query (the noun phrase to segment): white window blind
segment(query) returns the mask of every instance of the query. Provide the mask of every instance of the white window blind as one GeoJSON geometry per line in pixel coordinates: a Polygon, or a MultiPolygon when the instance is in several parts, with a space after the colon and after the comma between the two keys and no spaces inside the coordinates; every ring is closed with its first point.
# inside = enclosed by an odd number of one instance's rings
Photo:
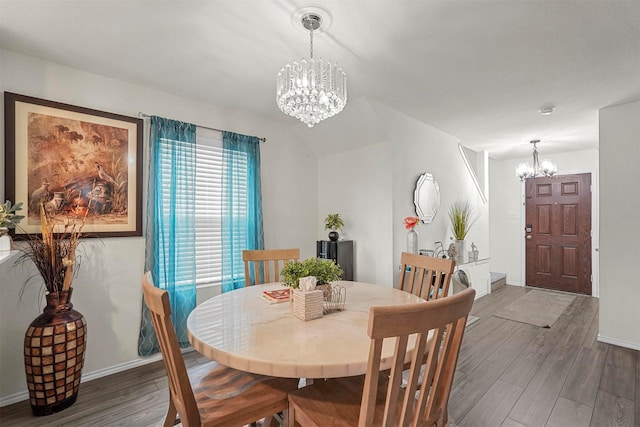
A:
{"type": "Polygon", "coordinates": [[[222,274],[222,190],[223,152],[221,139],[206,138],[198,136],[196,152],[196,191],[195,196],[196,204],[195,208],[196,222],[196,283],[200,285],[221,282],[222,274]]]}

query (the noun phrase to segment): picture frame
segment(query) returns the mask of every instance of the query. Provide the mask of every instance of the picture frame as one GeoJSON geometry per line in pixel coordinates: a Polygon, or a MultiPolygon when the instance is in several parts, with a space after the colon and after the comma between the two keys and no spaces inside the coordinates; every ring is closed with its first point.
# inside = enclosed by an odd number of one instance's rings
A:
{"type": "Polygon", "coordinates": [[[13,93],[4,92],[5,116],[5,198],[15,203],[23,202],[23,209],[20,213],[26,216],[14,231],[15,238],[41,232],[40,201],[50,216],[59,222],[68,217],[84,218],[83,235],[87,237],[125,237],[142,235],[142,161],[143,123],[142,119],[57,102],[13,93]]]}

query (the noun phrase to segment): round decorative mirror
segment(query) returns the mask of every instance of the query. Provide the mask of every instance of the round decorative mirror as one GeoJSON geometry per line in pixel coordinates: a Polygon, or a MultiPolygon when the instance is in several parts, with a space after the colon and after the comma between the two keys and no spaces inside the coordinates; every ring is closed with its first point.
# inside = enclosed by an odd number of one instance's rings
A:
{"type": "Polygon", "coordinates": [[[421,175],[417,181],[414,193],[414,202],[416,210],[416,214],[424,224],[430,224],[436,215],[440,205],[440,198],[439,185],[431,173],[425,173],[421,175]]]}

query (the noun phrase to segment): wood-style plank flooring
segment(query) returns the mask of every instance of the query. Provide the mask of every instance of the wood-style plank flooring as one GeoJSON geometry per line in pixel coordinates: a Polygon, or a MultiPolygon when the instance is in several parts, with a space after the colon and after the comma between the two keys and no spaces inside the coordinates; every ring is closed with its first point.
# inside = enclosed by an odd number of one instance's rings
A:
{"type": "Polygon", "coordinates": [[[450,416],[456,421],[458,426],[551,427],[586,426],[600,427],[609,426],[640,426],[640,352],[595,341],[598,330],[598,299],[578,295],[549,330],[492,316],[490,315],[531,289],[507,285],[488,296],[477,300],[472,311],[480,320],[470,326],[464,339],[458,363],[449,405],[450,416]]]}
{"type": "MultiPolygon", "coordinates": [[[[450,416],[461,427],[474,426],[481,427],[502,426],[507,427],[640,426],[640,352],[597,342],[598,320],[598,299],[578,295],[550,330],[491,316],[501,308],[530,290],[507,285],[476,301],[472,313],[481,319],[469,326],[463,342],[449,405],[450,416]]],[[[0,408],[0,426],[159,426],[167,407],[168,397],[166,376],[161,361],[82,384],[77,403],[60,413],[45,417],[32,417],[27,401],[0,408]]],[[[184,355],[189,366],[206,361],[194,352],[184,355]]]]}

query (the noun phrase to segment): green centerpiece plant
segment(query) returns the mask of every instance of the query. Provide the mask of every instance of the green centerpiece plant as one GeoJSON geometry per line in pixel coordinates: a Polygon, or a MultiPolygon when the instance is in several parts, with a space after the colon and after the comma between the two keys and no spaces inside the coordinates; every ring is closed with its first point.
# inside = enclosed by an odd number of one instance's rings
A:
{"type": "Polygon", "coordinates": [[[281,284],[296,289],[299,287],[299,279],[303,277],[312,276],[316,277],[317,281],[317,285],[323,285],[328,284],[334,281],[341,280],[343,272],[339,265],[335,264],[331,259],[310,258],[303,261],[288,261],[284,266],[280,274],[281,284]]]}

